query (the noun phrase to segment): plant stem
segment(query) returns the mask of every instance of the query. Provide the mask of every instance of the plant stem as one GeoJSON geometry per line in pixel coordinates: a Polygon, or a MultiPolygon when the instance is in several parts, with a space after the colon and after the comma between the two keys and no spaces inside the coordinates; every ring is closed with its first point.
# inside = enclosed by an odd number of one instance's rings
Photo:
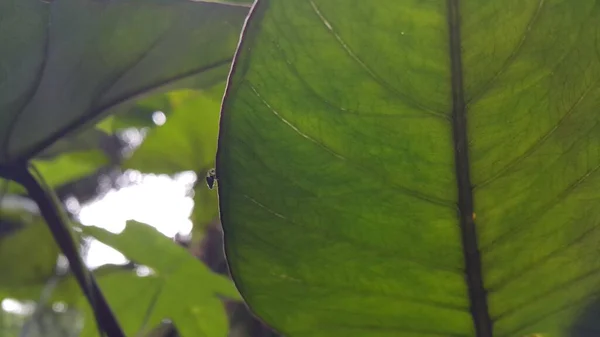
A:
{"type": "Polygon", "coordinates": [[[28,169],[27,163],[20,163],[10,166],[0,166],[0,176],[14,181],[24,186],[29,195],[37,204],[56,242],[69,262],[70,268],[92,309],[99,329],[109,337],[125,337],[125,336],[93,276],[84,264],[70,229],[70,224],[51,190],[45,189],[31,173],[28,169]]]}

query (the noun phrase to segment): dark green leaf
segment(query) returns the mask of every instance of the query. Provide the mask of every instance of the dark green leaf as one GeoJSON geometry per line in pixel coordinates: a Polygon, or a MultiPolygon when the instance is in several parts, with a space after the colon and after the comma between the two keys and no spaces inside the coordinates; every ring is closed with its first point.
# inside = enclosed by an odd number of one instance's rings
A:
{"type": "Polygon", "coordinates": [[[217,170],[221,211],[232,275],[251,308],[269,323],[289,336],[462,336],[495,337],[548,336],[596,336],[600,330],[600,279],[598,254],[600,207],[600,113],[600,3],[592,0],[472,0],[426,1],[260,0],[246,29],[223,109],[217,170]]]}
{"type": "Polygon", "coordinates": [[[0,3],[0,43],[3,47],[0,53],[0,112],[0,162],[5,163],[18,158],[29,158],[69,132],[86,123],[95,120],[119,105],[146,94],[199,82],[209,85],[221,80],[229,68],[231,56],[236,43],[241,25],[248,10],[248,6],[178,0],[135,0],[131,1],[59,0],[46,2],[38,0],[5,0],[0,3]]]}

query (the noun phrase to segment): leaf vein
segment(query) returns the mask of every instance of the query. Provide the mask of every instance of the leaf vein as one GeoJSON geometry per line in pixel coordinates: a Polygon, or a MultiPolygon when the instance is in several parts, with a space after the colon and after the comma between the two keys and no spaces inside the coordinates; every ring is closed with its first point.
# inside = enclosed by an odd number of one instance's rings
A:
{"type": "Polygon", "coordinates": [[[520,332],[530,327],[546,318],[558,313],[580,305],[586,302],[590,302],[594,300],[600,296],[600,292],[597,292],[585,297],[574,301],[569,301],[563,305],[538,316],[527,321],[516,328],[502,335],[501,337],[516,336],[520,332]]]}
{"type": "Polygon", "coordinates": [[[501,289],[506,287],[506,286],[530,273],[535,271],[544,266],[544,264],[560,253],[574,246],[582,241],[591,233],[599,229],[600,227],[600,222],[590,228],[580,235],[574,240],[550,252],[545,256],[538,261],[529,264],[519,270],[508,275],[503,280],[499,281],[496,285],[492,285],[488,288],[489,294],[501,291],[501,289]]]}
{"type": "Polygon", "coordinates": [[[32,99],[37,93],[41,85],[41,83],[45,73],[48,61],[50,46],[50,31],[52,20],[52,12],[49,8],[47,17],[47,21],[44,39],[44,43],[42,60],[36,73],[34,81],[35,81],[29,92],[27,93],[21,106],[8,123],[8,127],[6,130],[6,134],[4,137],[2,146],[3,148],[2,155],[6,156],[6,162],[11,160],[10,146],[13,136],[16,131],[16,126],[19,122],[22,115],[32,99]]]}
{"type": "MultiPolygon", "coordinates": [[[[339,106],[328,100],[315,90],[300,74],[297,68],[285,55],[280,46],[276,44],[275,47],[279,52],[281,58],[284,59],[287,67],[294,75],[307,92],[320,101],[328,107],[337,111],[342,115],[351,116],[355,116],[365,118],[402,118],[411,119],[430,118],[434,117],[435,118],[440,117],[437,115],[433,116],[429,114],[423,114],[419,112],[411,115],[384,113],[375,113],[363,112],[349,109],[339,106]]],[[[448,114],[443,116],[446,121],[450,122],[451,118],[448,114]]]]}
{"type": "Polygon", "coordinates": [[[81,126],[94,120],[102,117],[108,111],[120,105],[142,97],[154,91],[178,81],[193,77],[209,71],[214,70],[226,65],[231,64],[232,59],[228,58],[181,74],[156,83],[151,84],[134,92],[128,93],[96,109],[92,112],[82,116],[68,125],[48,137],[47,140],[32,148],[24,154],[19,157],[19,160],[27,160],[33,157],[60,139],[74,132],[81,126]]]}
{"type": "Polygon", "coordinates": [[[511,169],[532,155],[559,129],[564,125],[565,121],[569,119],[573,114],[581,103],[588,97],[588,95],[600,80],[597,79],[590,84],[582,93],[580,96],[564,115],[560,119],[555,126],[545,133],[542,137],[537,140],[521,155],[515,158],[504,167],[489,178],[477,184],[473,187],[474,189],[481,188],[495,181],[506,174],[511,172],[511,169]]]}
{"type": "MultiPolygon", "coordinates": [[[[540,211],[535,213],[525,219],[523,223],[527,223],[533,218],[540,218],[544,215],[550,211],[559,204],[559,202],[564,200],[580,185],[591,176],[592,176],[600,169],[600,165],[597,165],[570,185],[553,200],[540,209],[540,211]]],[[[500,236],[494,240],[488,245],[481,248],[481,252],[489,253],[494,246],[502,242],[504,242],[508,239],[526,229],[526,226],[516,226],[511,230],[500,236]]]]}
{"type": "MultiPolygon", "coordinates": [[[[343,161],[355,167],[365,171],[365,174],[370,174],[371,170],[366,169],[334,151],[318,140],[305,133],[285,118],[267,102],[252,84],[248,84],[248,85],[254,94],[269,111],[273,113],[278,119],[292,129],[299,135],[315,144],[338,159],[343,161]]],[[[404,194],[430,203],[442,206],[455,206],[455,204],[450,201],[444,200],[415,191],[403,186],[401,186],[394,184],[395,187],[404,194]]]]}
{"type": "Polygon", "coordinates": [[[531,17],[520,40],[513,50],[509,56],[505,61],[501,67],[487,83],[483,85],[481,90],[472,97],[470,101],[467,102],[467,105],[474,103],[478,100],[489,90],[502,74],[506,72],[506,71],[516,60],[523,48],[531,30],[539,20],[538,19],[543,8],[545,4],[545,0],[539,0],[537,8],[531,17]]]}
{"type": "Polygon", "coordinates": [[[383,88],[397,95],[400,99],[427,114],[448,120],[448,115],[442,112],[431,110],[433,109],[428,108],[417,102],[408,95],[405,94],[394,88],[373,71],[365,62],[361,60],[349,46],[334,29],[328,19],[323,15],[314,2],[311,0],[309,1],[314,12],[328,31],[335,39],[353,61],[357,64],[378,84],[383,88]]]}
{"type": "MultiPolygon", "coordinates": [[[[447,266],[438,265],[434,265],[427,261],[421,261],[411,258],[398,256],[398,252],[384,250],[379,246],[372,246],[338,232],[330,231],[321,226],[315,227],[308,227],[302,224],[300,224],[285,217],[278,212],[261,203],[251,196],[245,195],[243,196],[254,204],[260,207],[270,214],[292,225],[309,230],[313,232],[318,232],[326,235],[338,241],[343,241],[365,251],[375,252],[381,257],[394,259],[416,264],[427,269],[439,271],[448,272],[455,274],[462,274],[463,270],[456,268],[451,268],[447,266]]],[[[281,247],[270,244],[280,251],[281,247]]]]}

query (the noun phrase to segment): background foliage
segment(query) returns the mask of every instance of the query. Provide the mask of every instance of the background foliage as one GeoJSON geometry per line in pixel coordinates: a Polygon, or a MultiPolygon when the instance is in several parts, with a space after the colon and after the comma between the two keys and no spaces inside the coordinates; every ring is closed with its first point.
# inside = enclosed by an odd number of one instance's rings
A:
{"type": "MultiPolygon", "coordinates": [[[[132,337],[155,330],[165,318],[171,320],[181,336],[275,336],[272,332],[249,314],[228,275],[223,254],[216,191],[207,189],[203,177],[214,166],[220,105],[226,79],[250,1],[203,1],[159,0],[130,2],[1,0],[0,12],[0,107],[4,140],[0,141],[2,161],[32,157],[32,164],[62,201],[84,204],[102,197],[108,186],[117,189],[137,183],[126,179],[132,170],[150,174],[176,175],[182,172],[194,172],[197,178],[191,192],[194,202],[192,235],[170,239],[145,224],[130,222],[122,233],[116,234],[77,223],[77,212],[72,213],[73,227],[80,237],[84,254],[90,237],[116,249],[130,261],[124,265],[105,265],[94,270],[94,274],[126,333],[132,337]],[[140,147],[126,137],[134,130],[144,138],[140,147]],[[167,121],[156,122],[157,113],[167,121]]],[[[59,251],[37,209],[19,184],[3,181],[0,226],[0,314],[0,336],[98,336],[90,309],[60,256],[59,251]]]]}

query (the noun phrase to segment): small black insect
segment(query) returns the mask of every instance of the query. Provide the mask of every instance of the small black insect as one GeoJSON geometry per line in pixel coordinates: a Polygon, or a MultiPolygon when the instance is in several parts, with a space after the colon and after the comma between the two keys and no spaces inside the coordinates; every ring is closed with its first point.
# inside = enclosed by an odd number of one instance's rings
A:
{"type": "Polygon", "coordinates": [[[215,169],[213,168],[208,171],[206,175],[206,182],[209,189],[213,189],[217,180],[216,173],[215,169]]]}

